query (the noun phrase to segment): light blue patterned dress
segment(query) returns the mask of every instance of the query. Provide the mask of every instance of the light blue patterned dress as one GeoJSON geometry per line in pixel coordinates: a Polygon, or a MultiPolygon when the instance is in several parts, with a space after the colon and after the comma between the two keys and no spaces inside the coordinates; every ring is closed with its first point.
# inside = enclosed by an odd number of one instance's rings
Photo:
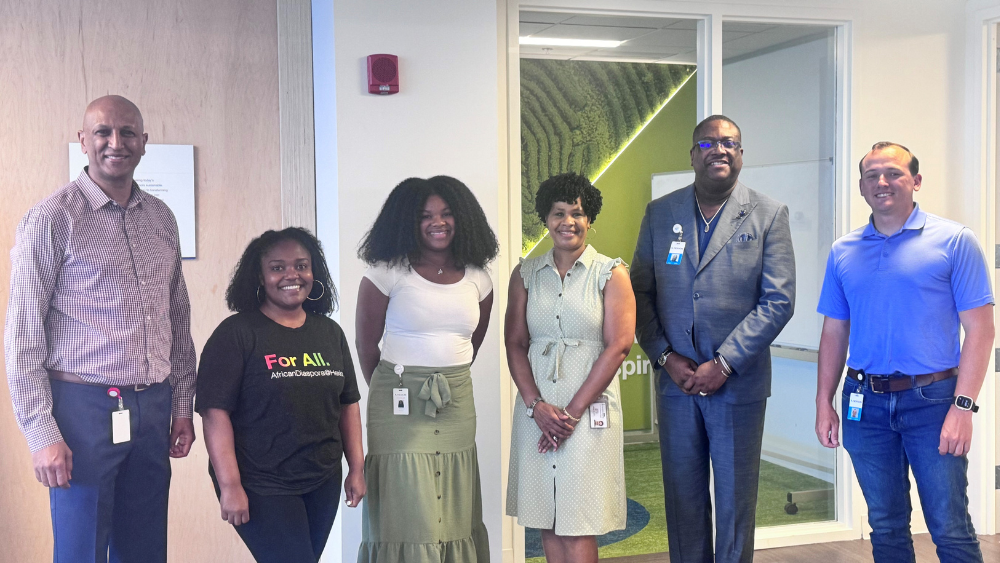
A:
{"type": "MultiPolygon", "coordinates": [[[[609,401],[609,428],[591,429],[589,408],[584,414],[571,437],[555,451],[539,454],[536,446],[542,434],[536,423],[525,415],[520,394],[513,419],[506,510],[522,526],[554,530],[558,536],[599,535],[626,527],[626,510],[623,455],[623,425],[618,377],[615,377],[605,392],[609,401]]],[[[544,400],[558,407],[566,406],[587,378],[594,363],[604,349],[603,336],[604,307],[603,290],[614,268],[623,262],[600,254],[590,244],[562,280],[559,275],[551,251],[540,257],[522,260],[520,272],[528,293],[526,315],[531,340],[528,356],[536,384],[544,400]]]]}

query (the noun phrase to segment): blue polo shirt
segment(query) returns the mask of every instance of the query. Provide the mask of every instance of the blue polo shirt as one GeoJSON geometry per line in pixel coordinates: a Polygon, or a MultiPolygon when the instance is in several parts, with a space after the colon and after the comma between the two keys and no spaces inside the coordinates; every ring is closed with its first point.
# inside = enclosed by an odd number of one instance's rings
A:
{"type": "Polygon", "coordinates": [[[958,366],[960,355],[960,325],[959,312],[994,303],[988,269],[981,249],[973,233],[962,225],[924,212],[917,205],[900,230],[888,237],[877,231],[872,221],[835,242],[829,256],[817,312],[828,317],[851,321],[848,366],[875,374],[901,373],[911,375],[936,372],[958,366]]]}

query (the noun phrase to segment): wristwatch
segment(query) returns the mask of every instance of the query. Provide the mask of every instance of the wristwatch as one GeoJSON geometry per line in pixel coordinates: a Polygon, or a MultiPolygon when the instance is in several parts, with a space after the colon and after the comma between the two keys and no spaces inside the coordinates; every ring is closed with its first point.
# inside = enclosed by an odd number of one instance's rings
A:
{"type": "Polygon", "coordinates": [[[974,413],[978,412],[979,406],[975,404],[972,398],[962,395],[957,395],[954,400],[954,404],[958,409],[966,411],[971,411],[974,413]]]}
{"type": "Polygon", "coordinates": [[[533,418],[533,411],[535,406],[540,402],[545,402],[540,395],[532,401],[526,408],[526,414],[528,418],[533,418]]]}
{"type": "Polygon", "coordinates": [[[672,347],[668,346],[660,356],[657,360],[657,364],[661,367],[664,367],[667,358],[670,354],[674,352],[672,347]]]}

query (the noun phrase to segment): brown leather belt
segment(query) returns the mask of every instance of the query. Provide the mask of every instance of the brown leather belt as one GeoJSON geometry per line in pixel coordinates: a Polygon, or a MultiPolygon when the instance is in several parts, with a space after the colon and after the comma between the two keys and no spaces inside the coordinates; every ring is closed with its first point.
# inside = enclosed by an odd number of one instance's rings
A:
{"type": "Polygon", "coordinates": [[[849,368],[847,372],[848,377],[862,383],[868,381],[870,389],[876,393],[895,392],[908,390],[923,387],[939,381],[958,376],[958,367],[942,371],[914,376],[902,375],[887,375],[867,374],[860,370],[849,368]]]}
{"type": "Polygon", "coordinates": [[[133,390],[137,392],[143,391],[153,386],[147,384],[127,385],[111,385],[89,382],[83,379],[74,373],[51,369],[47,371],[50,379],[71,383],[104,387],[118,387],[133,390]]]}

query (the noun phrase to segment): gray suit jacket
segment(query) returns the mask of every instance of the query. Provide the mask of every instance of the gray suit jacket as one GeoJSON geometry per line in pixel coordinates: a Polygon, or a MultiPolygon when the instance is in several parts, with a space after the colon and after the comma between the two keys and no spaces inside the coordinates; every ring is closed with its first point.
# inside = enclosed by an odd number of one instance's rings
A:
{"type": "MultiPolygon", "coordinates": [[[[637,339],[653,364],[668,345],[678,353],[700,363],[711,360],[716,353],[721,353],[736,371],[714,396],[730,403],[747,403],[762,400],[770,395],[771,372],[770,345],[794,313],[795,269],[787,206],[738,183],[721,214],[704,256],[699,255],[697,225],[693,185],[659,198],[648,204],[641,226],[630,273],[637,304],[637,339]],[[666,260],[671,243],[678,238],[673,230],[675,224],[681,224],[686,245],[681,265],[667,265],[666,260]]],[[[661,376],[658,385],[659,392],[666,395],[684,394],[662,370],[658,370],[661,376]]]]}

